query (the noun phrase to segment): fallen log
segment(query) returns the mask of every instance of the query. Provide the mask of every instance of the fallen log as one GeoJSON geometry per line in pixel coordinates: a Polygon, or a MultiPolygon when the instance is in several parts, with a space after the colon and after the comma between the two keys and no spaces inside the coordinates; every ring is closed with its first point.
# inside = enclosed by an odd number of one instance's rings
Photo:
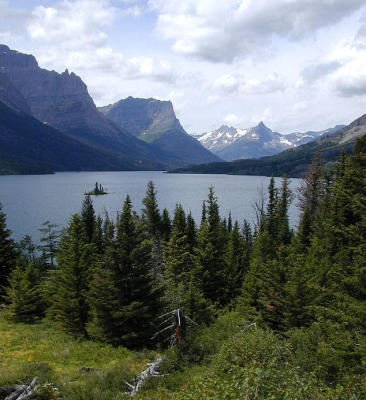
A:
{"type": "Polygon", "coordinates": [[[35,386],[38,379],[38,377],[35,377],[29,385],[24,385],[20,386],[17,390],[5,398],[5,400],[25,400],[30,397],[33,393],[33,390],[35,386]]]}
{"type": "Polygon", "coordinates": [[[156,358],[153,362],[148,364],[148,368],[144,370],[136,381],[135,385],[125,382],[127,386],[131,389],[130,396],[133,397],[137,394],[139,390],[146,381],[148,379],[152,377],[159,377],[163,376],[158,373],[158,368],[160,364],[164,361],[165,357],[166,356],[163,356],[159,358],[156,358]]]}

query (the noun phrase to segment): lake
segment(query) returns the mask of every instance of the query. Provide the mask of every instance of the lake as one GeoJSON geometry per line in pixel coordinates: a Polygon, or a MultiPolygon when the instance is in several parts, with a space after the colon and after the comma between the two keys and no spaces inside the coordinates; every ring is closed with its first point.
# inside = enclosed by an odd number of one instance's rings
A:
{"type": "MultiPolygon", "coordinates": [[[[268,189],[269,177],[253,176],[210,175],[182,174],[167,174],[162,172],[150,171],[124,172],[77,172],[57,173],[53,175],[30,175],[0,176],[0,201],[7,216],[7,227],[12,230],[14,239],[19,240],[26,234],[31,235],[34,241],[38,242],[40,236],[39,229],[44,221],[48,220],[63,227],[73,213],[79,212],[84,198],[84,192],[93,189],[96,181],[102,184],[109,194],[101,196],[92,196],[96,212],[102,214],[107,211],[110,217],[115,217],[117,212],[121,210],[122,204],[127,194],[131,197],[135,210],[139,213],[142,207],[142,200],[145,194],[147,184],[149,180],[153,181],[158,192],[157,196],[160,209],[167,208],[171,214],[177,203],[181,203],[186,212],[191,211],[198,224],[200,220],[202,201],[207,198],[208,188],[213,186],[220,205],[220,212],[222,216],[228,216],[230,209],[233,219],[241,223],[245,217],[249,222],[255,223],[255,215],[253,204],[258,197],[261,188],[268,189]]],[[[292,226],[296,227],[298,220],[298,211],[295,200],[292,204],[290,210],[290,219],[292,226]]],[[[291,179],[290,188],[295,191],[301,182],[299,179],[291,179]]],[[[276,178],[276,184],[280,186],[280,178],[276,178]]]]}

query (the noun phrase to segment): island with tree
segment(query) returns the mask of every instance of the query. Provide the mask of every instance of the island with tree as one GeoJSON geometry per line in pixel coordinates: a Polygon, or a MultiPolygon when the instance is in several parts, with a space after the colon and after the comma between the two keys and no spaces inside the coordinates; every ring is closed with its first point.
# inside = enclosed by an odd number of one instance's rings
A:
{"type": "Polygon", "coordinates": [[[108,193],[104,187],[103,189],[103,187],[100,183],[96,182],[94,187],[91,191],[83,193],[86,195],[104,195],[108,194],[108,193]]]}

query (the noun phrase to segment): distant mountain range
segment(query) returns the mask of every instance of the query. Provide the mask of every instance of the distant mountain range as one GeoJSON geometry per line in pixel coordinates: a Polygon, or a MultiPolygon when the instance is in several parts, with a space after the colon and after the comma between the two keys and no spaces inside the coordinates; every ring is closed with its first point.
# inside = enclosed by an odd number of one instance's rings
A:
{"type": "Polygon", "coordinates": [[[285,135],[271,130],[261,121],[257,126],[245,129],[236,128],[223,125],[219,128],[213,131],[207,132],[201,135],[195,135],[202,145],[224,160],[229,161],[246,158],[257,158],[277,154],[284,150],[298,146],[312,141],[321,136],[334,133],[344,128],[344,125],[339,125],[333,128],[322,131],[296,132],[285,135]]]}
{"type": "Polygon", "coordinates": [[[319,153],[325,165],[331,164],[335,162],[341,151],[351,152],[357,138],[366,134],[366,114],[351,123],[351,124],[340,130],[323,135],[314,141],[286,150],[276,155],[263,157],[259,159],[244,159],[228,162],[195,165],[190,167],[177,169],[169,172],[178,173],[194,173],[252,175],[280,176],[284,174],[294,177],[301,177],[310,165],[315,155],[319,153]]]}
{"type": "Polygon", "coordinates": [[[157,148],[173,154],[186,164],[193,164],[203,162],[211,162],[220,161],[220,158],[216,156],[204,147],[194,138],[185,131],[176,116],[171,101],[160,101],[152,98],[146,99],[129,97],[107,106],[98,109],[109,119],[125,130],[131,133],[135,137],[152,144],[157,148]]]}
{"type": "MultiPolygon", "coordinates": [[[[122,125],[114,122],[98,110],[89,94],[85,83],[76,75],[67,71],[61,74],[40,68],[34,56],[20,53],[10,49],[5,45],[0,45],[0,100],[10,108],[31,115],[41,123],[46,124],[67,136],[83,144],[94,151],[95,156],[101,151],[100,160],[105,160],[104,165],[100,165],[99,169],[110,169],[112,160],[113,169],[126,170],[134,169],[139,170],[160,170],[175,166],[191,164],[197,162],[216,161],[220,159],[205,149],[193,138],[189,138],[177,120],[176,129],[167,136],[165,126],[161,127],[162,144],[158,143],[151,144],[139,139],[122,127],[122,125]]],[[[1,161],[3,165],[18,155],[11,153],[5,154],[3,150],[1,161]]],[[[20,122],[18,130],[13,124],[12,131],[14,136],[22,137],[22,124],[20,122]]],[[[90,164],[77,167],[83,169],[92,169],[94,164],[90,164]]],[[[33,130],[33,139],[37,142],[37,130],[33,130]]],[[[34,157],[33,162],[37,163],[38,154],[32,153],[34,157]]],[[[158,117],[154,129],[159,132],[158,117]]],[[[142,119],[150,116],[145,117],[143,108],[140,113],[142,119]]],[[[134,129],[131,123],[129,128],[134,129]]],[[[74,163],[72,168],[77,168],[74,163]]],[[[46,168],[51,169],[51,165],[46,168]]]]}

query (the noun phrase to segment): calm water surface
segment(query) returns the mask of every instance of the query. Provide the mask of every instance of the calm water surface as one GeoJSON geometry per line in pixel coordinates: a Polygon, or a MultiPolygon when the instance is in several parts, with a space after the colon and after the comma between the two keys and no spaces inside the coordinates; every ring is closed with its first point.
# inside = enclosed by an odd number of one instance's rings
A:
{"type": "MultiPolygon", "coordinates": [[[[13,233],[13,237],[18,240],[28,233],[37,242],[40,236],[38,229],[44,221],[49,220],[63,227],[73,213],[79,212],[84,196],[84,192],[92,189],[96,181],[100,182],[109,194],[102,196],[92,196],[96,212],[103,214],[106,209],[110,217],[115,217],[117,212],[121,209],[125,196],[129,194],[133,202],[135,210],[140,212],[148,181],[152,179],[158,192],[159,209],[167,208],[172,214],[177,202],[181,203],[186,211],[190,211],[198,223],[200,219],[202,201],[207,198],[208,188],[213,186],[220,205],[221,216],[227,216],[231,209],[233,218],[241,222],[245,218],[252,222],[256,221],[253,205],[262,186],[266,191],[270,178],[253,176],[166,174],[162,172],[143,171],[145,172],[83,172],[57,173],[53,175],[11,176],[0,176],[0,201],[7,216],[7,224],[13,233]]],[[[298,211],[294,201],[290,210],[291,225],[296,226],[298,219],[298,211]]],[[[291,189],[295,191],[300,183],[300,179],[291,179],[291,189]]],[[[280,185],[280,178],[275,181],[280,185]]]]}

